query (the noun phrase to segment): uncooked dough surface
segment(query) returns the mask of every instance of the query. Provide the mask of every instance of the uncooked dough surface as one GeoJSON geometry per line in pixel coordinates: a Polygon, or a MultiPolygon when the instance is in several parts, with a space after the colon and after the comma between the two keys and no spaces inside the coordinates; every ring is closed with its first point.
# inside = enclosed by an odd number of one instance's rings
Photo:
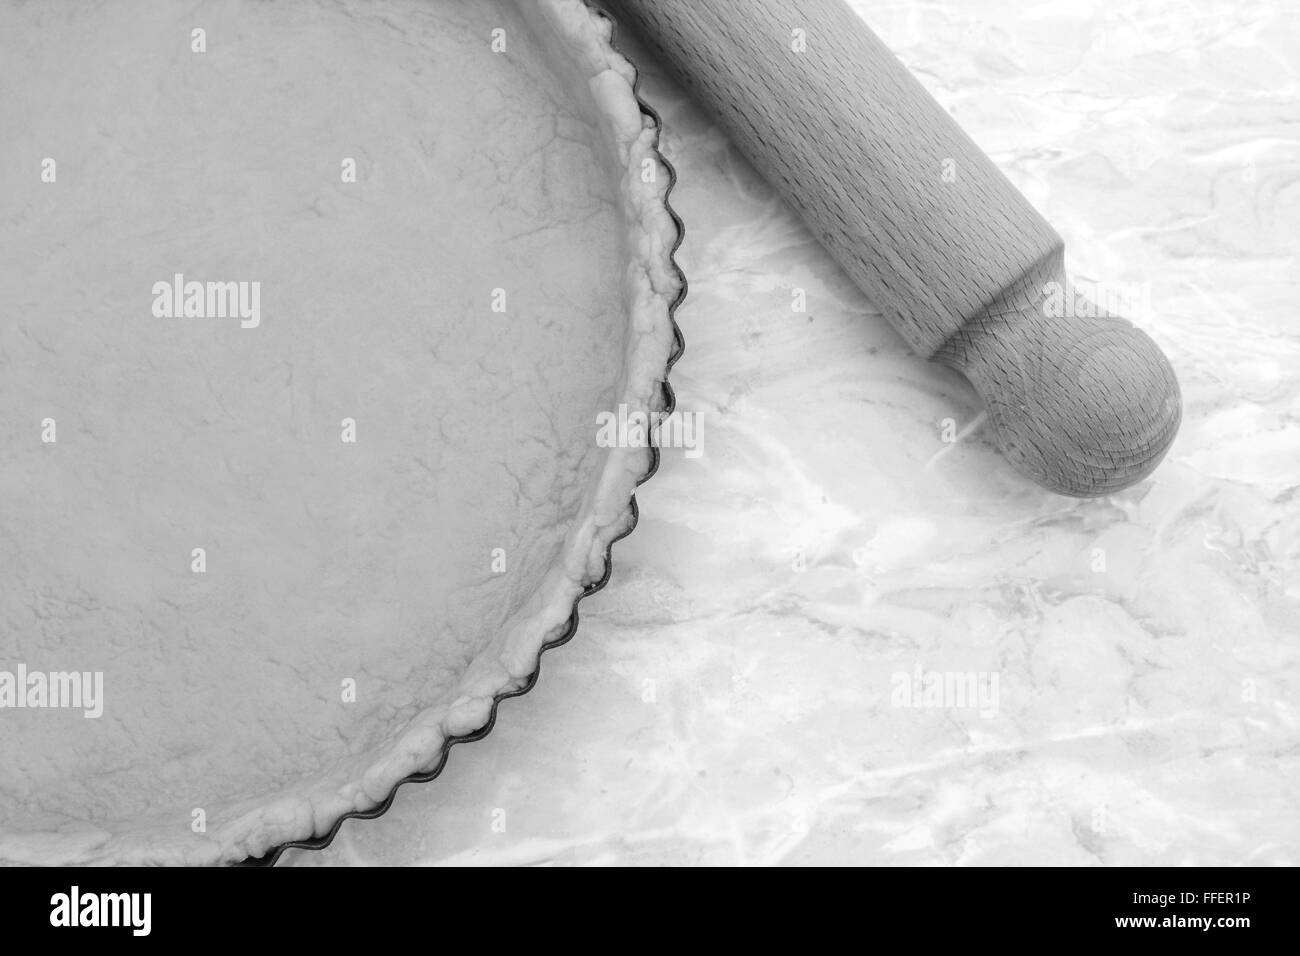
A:
{"type": "Polygon", "coordinates": [[[551,67],[544,41],[510,4],[434,2],[179,5],[157,2],[5,5],[0,9],[0,88],[27,93],[0,97],[0,285],[6,312],[0,331],[0,670],[103,672],[103,712],[9,707],[0,713],[0,849],[23,859],[22,833],[57,832],[90,844],[123,827],[186,839],[198,808],[214,828],[295,787],[348,782],[418,714],[451,704],[475,655],[550,599],[538,593],[609,454],[593,442],[595,415],[615,406],[628,343],[622,287],[625,257],[617,170],[584,102],[551,67]],[[245,313],[187,315],[162,286],[243,282],[245,313]]]}

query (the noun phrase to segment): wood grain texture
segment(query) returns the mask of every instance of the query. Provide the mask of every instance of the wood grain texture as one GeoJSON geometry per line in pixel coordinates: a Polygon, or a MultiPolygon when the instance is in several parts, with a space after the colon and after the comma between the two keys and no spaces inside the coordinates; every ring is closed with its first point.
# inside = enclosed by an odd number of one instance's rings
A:
{"type": "Polygon", "coordinates": [[[1066,286],[1062,239],[852,10],[840,0],[606,0],[618,20],[634,29],[720,123],[759,170],[797,210],[831,254],[918,354],[963,371],[986,401],[995,439],[1013,464],[1051,490],[1080,497],[1106,494],[1135,483],[1153,470],[1173,440],[1182,414],[1178,385],[1168,361],[1150,338],[1119,317],[1079,318],[1049,315],[1044,295],[1051,282],[1066,286]]]}

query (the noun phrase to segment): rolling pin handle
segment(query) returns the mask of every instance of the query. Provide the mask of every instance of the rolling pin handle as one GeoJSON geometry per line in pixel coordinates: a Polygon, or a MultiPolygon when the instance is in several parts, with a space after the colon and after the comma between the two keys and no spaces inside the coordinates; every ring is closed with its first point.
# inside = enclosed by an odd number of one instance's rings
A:
{"type": "Polygon", "coordinates": [[[1181,396],[1176,376],[1167,358],[1150,337],[1123,318],[1108,313],[1077,293],[1065,276],[1062,258],[1056,253],[961,328],[930,358],[965,374],[985,401],[995,443],[1014,466],[1053,492],[1076,497],[1097,497],[1121,490],[1151,474],[1171,444],[1181,421],[1181,396]]]}

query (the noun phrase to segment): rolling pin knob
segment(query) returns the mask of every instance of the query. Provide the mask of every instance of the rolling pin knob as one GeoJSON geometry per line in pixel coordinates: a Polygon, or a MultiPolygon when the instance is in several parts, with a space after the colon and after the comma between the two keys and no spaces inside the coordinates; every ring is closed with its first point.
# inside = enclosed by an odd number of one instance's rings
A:
{"type": "Polygon", "coordinates": [[[962,326],[931,358],[964,374],[984,399],[995,442],[1013,466],[1052,491],[1074,497],[1094,497],[1116,492],[1146,477],[1159,463],[1175,437],[1181,420],[1181,398],[1177,379],[1167,358],[1151,338],[1121,317],[1111,315],[1076,294],[1065,278],[1060,255],[1055,255],[962,326]]]}

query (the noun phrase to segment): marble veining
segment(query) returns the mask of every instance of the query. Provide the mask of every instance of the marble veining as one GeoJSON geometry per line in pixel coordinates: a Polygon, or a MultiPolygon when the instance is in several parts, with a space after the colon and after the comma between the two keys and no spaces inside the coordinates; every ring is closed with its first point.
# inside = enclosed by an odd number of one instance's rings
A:
{"type": "Polygon", "coordinates": [[[727,142],[634,45],[647,99],[662,110],[688,239],[679,256],[693,290],[679,317],[689,348],[673,373],[680,406],[705,422],[699,458],[668,449],[659,475],[640,492],[641,525],[616,551],[613,583],[585,605],[578,639],[548,659],[537,689],[504,707],[491,737],[457,751],[435,785],[405,789],[383,820],[347,824],[330,851],[286,856],[286,863],[519,864],[1295,864],[1300,861],[1300,575],[1300,8],[1293,2],[963,2],[854,3],[861,13],[1065,237],[1074,276],[1127,291],[1130,317],[1155,338],[1178,370],[1186,407],[1182,430],[1164,465],[1139,487],[1096,501],[1059,498],[1020,479],[985,440],[978,398],[957,374],[917,360],[727,142]],[[996,707],[969,706],[951,694],[965,676],[996,676],[996,707]]]}

